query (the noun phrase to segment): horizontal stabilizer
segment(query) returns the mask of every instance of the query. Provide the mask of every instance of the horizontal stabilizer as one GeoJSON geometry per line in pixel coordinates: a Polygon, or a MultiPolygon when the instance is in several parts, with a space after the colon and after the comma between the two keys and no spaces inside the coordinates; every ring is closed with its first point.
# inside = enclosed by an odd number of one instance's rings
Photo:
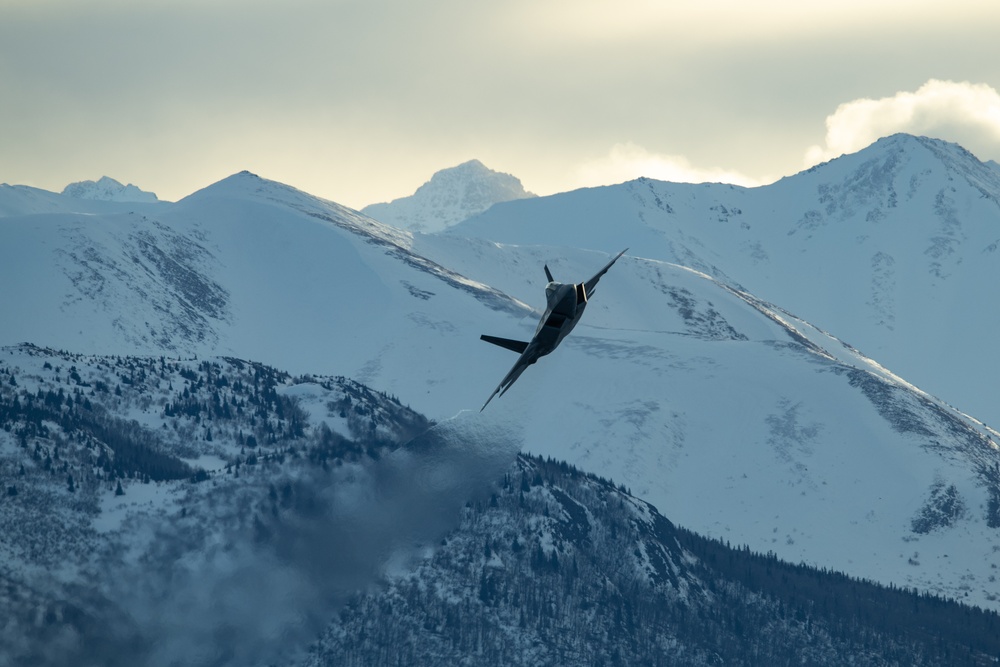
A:
{"type": "Polygon", "coordinates": [[[508,339],[486,335],[481,335],[481,340],[483,340],[490,343],[521,354],[528,346],[527,342],[508,339]]]}

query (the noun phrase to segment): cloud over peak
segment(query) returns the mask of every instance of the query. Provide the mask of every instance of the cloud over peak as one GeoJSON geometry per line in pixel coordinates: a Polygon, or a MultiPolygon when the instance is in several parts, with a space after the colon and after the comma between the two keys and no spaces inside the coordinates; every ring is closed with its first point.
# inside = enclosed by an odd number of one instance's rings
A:
{"type": "Polygon", "coordinates": [[[751,187],[763,184],[760,180],[735,171],[717,167],[701,167],[694,165],[686,156],[655,153],[632,142],[616,143],[605,156],[578,165],[576,181],[580,187],[590,187],[622,182],[642,177],[680,183],[720,182],[751,187]]]}
{"type": "Polygon", "coordinates": [[[901,132],[919,135],[926,135],[957,142],[984,158],[1000,153],[1000,93],[990,85],[930,79],[914,92],[901,91],[892,96],[878,99],[861,98],[839,105],[835,112],[826,118],[827,131],[824,145],[814,145],[807,150],[805,160],[806,167],[864,148],[881,137],[901,132]]]}

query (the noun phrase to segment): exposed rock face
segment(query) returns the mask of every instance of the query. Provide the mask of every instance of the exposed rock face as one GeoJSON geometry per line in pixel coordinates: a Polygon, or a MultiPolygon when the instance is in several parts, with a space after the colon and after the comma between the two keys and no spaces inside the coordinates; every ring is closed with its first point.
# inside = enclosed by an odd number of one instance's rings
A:
{"type": "Polygon", "coordinates": [[[98,181],[82,181],[68,184],[61,194],[80,199],[107,201],[130,202],[154,202],[159,200],[153,192],[144,191],[132,184],[124,185],[116,180],[103,175],[98,181]]]}
{"type": "Polygon", "coordinates": [[[491,170],[477,160],[472,160],[457,166],[436,172],[429,181],[423,185],[411,196],[365,207],[362,212],[382,222],[413,231],[432,232],[441,231],[470,217],[486,210],[496,203],[536,196],[524,189],[519,179],[511,175],[491,170]]]}

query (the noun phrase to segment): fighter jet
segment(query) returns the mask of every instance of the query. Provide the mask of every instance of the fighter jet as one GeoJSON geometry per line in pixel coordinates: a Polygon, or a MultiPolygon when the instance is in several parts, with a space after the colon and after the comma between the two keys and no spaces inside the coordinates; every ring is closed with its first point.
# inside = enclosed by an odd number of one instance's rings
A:
{"type": "Polygon", "coordinates": [[[548,283],[545,289],[547,307],[530,342],[514,340],[486,335],[480,336],[482,340],[515,352],[520,355],[513,367],[483,405],[481,412],[498,393],[502,396],[512,385],[530,364],[534,364],[539,358],[552,352],[572,330],[580,320],[588,301],[592,296],[599,280],[620,257],[626,252],[627,248],[615,256],[608,264],[587,281],[576,284],[563,284],[555,281],[547,265],[543,266],[548,283]]]}

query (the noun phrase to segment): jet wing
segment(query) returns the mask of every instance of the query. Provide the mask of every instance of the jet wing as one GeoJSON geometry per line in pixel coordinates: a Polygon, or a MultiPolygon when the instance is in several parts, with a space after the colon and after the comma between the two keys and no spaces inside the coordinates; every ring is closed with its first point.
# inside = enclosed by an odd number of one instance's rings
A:
{"type": "Polygon", "coordinates": [[[533,361],[529,360],[526,354],[521,354],[516,363],[493,392],[481,408],[481,413],[485,408],[487,404],[498,394],[501,396],[505,393],[533,361]]]}
{"type": "Polygon", "coordinates": [[[592,277],[584,283],[586,295],[588,299],[593,293],[599,280],[610,268],[628,249],[628,247],[620,252],[606,265],[592,277]]]}

